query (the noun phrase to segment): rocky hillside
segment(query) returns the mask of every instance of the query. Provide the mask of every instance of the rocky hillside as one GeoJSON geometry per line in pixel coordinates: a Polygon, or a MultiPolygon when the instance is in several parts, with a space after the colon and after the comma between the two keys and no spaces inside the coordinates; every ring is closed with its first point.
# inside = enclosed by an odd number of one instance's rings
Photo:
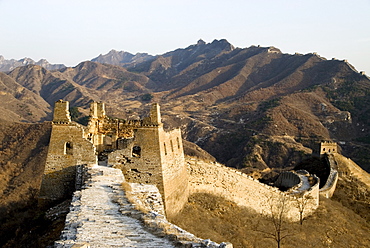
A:
{"type": "MultiPolygon", "coordinates": [[[[26,92],[34,98],[40,99],[36,103],[43,105],[36,110],[24,111],[14,106],[1,106],[6,114],[2,118],[33,122],[51,118],[50,114],[55,100],[62,99],[70,101],[72,106],[79,107],[80,116],[88,114],[88,103],[93,100],[106,102],[108,115],[124,118],[137,118],[147,112],[150,102],[160,102],[166,128],[182,127],[184,139],[195,143],[207,151],[222,163],[249,171],[280,167],[292,167],[300,160],[310,154],[313,143],[320,140],[333,140],[340,143],[344,154],[360,164],[364,169],[369,171],[370,153],[369,110],[369,93],[370,81],[368,77],[356,71],[354,67],[346,61],[332,59],[328,60],[316,54],[284,54],[278,48],[253,46],[246,48],[236,48],[225,40],[215,40],[209,44],[199,40],[196,44],[156,56],[141,54],[132,55],[126,52],[111,51],[94,59],[99,62],[83,62],[75,67],[51,71],[36,65],[30,65],[17,68],[2,75],[18,86],[17,90],[4,88],[7,97],[17,98],[14,102],[21,101],[15,92],[26,92]]],[[[34,104],[28,103],[29,109],[34,104]]]]}
{"type": "Polygon", "coordinates": [[[39,188],[46,160],[47,148],[49,142],[51,130],[51,126],[50,122],[39,124],[24,124],[4,121],[0,120],[1,127],[0,132],[0,140],[2,141],[0,147],[0,203],[0,220],[6,218],[6,213],[21,209],[33,200],[39,188]]]}

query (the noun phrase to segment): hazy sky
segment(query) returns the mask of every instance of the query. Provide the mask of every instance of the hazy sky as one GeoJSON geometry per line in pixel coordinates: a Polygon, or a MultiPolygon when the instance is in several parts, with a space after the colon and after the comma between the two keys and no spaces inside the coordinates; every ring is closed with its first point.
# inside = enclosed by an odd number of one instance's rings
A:
{"type": "Polygon", "coordinates": [[[224,38],[237,47],[245,48],[252,45],[275,46],[285,53],[304,53],[315,52],[328,59],[335,57],[339,59],[346,59],[360,71],[366,71],[370,76],[370,0],[269,0],[142,0],[0,0],[0,54],[7,59],[19,59],[27,57],[37,60],[44,58],[53,63],[62,63],[72,67],[85,60],[89,60],[112,49],[121,50],[133,53],[146,52],[153,55],[160,54],[179,48],[184,48],[197,42],[200,38],[207,42],[224,38]]]}

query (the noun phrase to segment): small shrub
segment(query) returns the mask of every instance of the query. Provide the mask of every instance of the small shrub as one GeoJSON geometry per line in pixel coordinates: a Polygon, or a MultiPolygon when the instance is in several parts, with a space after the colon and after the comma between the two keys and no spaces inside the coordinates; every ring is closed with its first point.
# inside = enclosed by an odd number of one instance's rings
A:
{"type": "Polygon", "coordinates": [[[152,94],[148,93],[146,94],[140,96],[142,97],[140,97],[142,101],[148,102],[152,100],[153,96],[152,94]]]}

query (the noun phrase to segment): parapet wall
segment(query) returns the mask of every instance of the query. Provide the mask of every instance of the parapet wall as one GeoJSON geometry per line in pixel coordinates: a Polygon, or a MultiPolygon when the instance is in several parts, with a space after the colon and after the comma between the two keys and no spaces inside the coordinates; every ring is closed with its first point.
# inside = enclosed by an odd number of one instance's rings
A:
{"type": "Polygon", "coordinates": [[[336,186],[338,179],[338,175],[337,166],[333,155],[330,155],[326,156],[326,161],[329,165],[330,167],[330,171],[329,175],[325,184],[320,190],[320,195],[321,195],[327,198],[331,198],[333,195],[336,188],[336,186]]]}
{"type": "Polygon", "coordinates": [[[244,206],[254,210],[258,213],[269,215],[273,206],[279,206],[279,201],[284,198],[287,210],[286,217],[292,221],[299,221],[299,210],[297,206],[300,198],[310,196],[306,206],[304,215],[308,215],[314,211],[318,206],[318,182],[314,187],[303,194],[296,194],[293,196],[280,191],[276,188],[263,184],[249,176],[240,172],[217,163],[209,163],[198,160],[194,158],[186,157],[189,171],[190,193],[208,193],[218,195],[236,203],[240,206],[244,206]]]}

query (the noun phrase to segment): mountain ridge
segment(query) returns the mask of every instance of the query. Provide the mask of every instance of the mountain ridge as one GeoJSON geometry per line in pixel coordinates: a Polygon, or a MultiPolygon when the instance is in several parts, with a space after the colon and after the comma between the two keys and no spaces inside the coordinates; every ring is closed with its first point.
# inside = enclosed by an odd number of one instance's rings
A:
{"type": "Polygon", "coordinates": [[[104,55],[102,54],[90,60],[93,62],[99,62],[97,63],[116,65],[123,66],[127,64],[134,64],[143,62],[149,60],[155,56],[150,55],[147,53],[136,53],[135,55],[128,52],[122,51],[117,51],[113,49],[104,55]]]}
{"type": "MultiPolygon", "coordinates": [[[[71,107],[78,107],[84,115],[88,115],[89,101],[105,101],[109,114],[121,118],[138,118],[144,113],[150,102],[158,102],[168,123],[168,127],[182,127],[184,138],[196,143],[209,152],[221,162],[233,167],[244,168],[248,166],[263,169],[267,167],[290,167],[295,160],[313,146],[311,140],[333,140],[343,143],[345,153],[358,157],[365,169],[370,170],[366,165],[369,158],[349,147],[360,146],[362,151],[370,150],[369,144],[358,140],[370,140],[370,124],[365,117],[370,116],[370,108],[365,104],[370,103],[369,77],[358,72],[346,61],[328,60],[314,53],[304,54],[286,54],[274,47],[251,46],[247,48],[235,48],[226,40],[215,40],[209,44],[200,39],[196,44],[174,50],[157,56],[143,55],[146,59],[139,61],[134,59],[135,55],[124,52],[111,51],[107,54],[98,56],[104,63],[89,61],[82,62],[74,67],[67,67],[57,70],[48,70],[33,64],[17,68],[5,74],[19,85],[41,98],[45,109],[43,114],[38,114],[39,121],[49,118],[54,101],[61,99],[70,101],[71,107]],[[272,141],[278,144],[288,159],[281,159],[275,165],[267,153],[262,153],[260,148],[272,141]],[[291,136],[295,142],[283,145],[278,142],[280,136],[291,136]],[[244,162],[254,155],[261,157],[256,163],[244,162]],[[255,142],[254,133],[259,135],[261,142],[255,142]],[[110,65],[109,57],[118,65],[110,65]]],[[[24,114],[20,120],[33,122],[38,119],[24,114]]],[[[14,108],[7,115],[17,116],[22,116],[21,111],[14,108]]]]}

